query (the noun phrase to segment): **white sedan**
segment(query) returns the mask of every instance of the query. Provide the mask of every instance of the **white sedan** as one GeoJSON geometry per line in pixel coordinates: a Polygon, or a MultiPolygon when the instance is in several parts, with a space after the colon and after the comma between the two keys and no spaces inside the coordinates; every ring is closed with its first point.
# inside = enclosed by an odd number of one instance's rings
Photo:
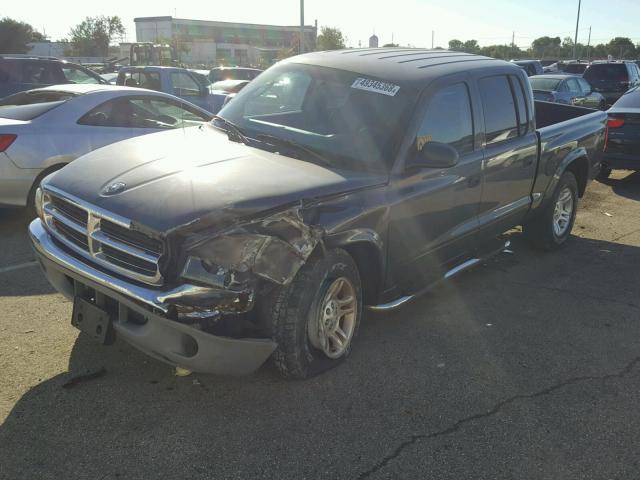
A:
{"type": "Polygon", "coordinates": [[[127,87],[87,84],[70,84],[54,86],[22,92],[0,99],[0,206],[32,206],[36,188],[42,178],[88,152],[109,144],[133,137],[169,129],[192,127],[211,120],[212,114],[177,97],[159,92],[127,87]]]}

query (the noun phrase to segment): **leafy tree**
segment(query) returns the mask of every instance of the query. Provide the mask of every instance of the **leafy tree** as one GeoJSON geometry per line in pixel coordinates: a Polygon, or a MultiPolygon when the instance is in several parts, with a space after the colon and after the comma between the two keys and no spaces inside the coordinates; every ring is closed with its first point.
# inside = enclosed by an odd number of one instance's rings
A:
{"type": "Polygon", "coordinates": [[[448,42],[449,50],[458,51],[463,51],[464,47],[464,43],[461,41],[457,39],[453,39],[448,42]]]}
{"type": "Polygon", "coordinates": [[[322,26],[320,36],[319,34],[317,38],[317,46],[318,50],[334,50],[341,49],[345,48],[345,39],[340,29],[336,28],[322,26]]]}
{"type": "Polygon", "coordinates": [[[383,45],[383,48],[392,48],[399,47],[399,44],[393,43],[388,43],[383,45]]]}
{"type": "Polygon", "coordinates": [[[534,40],[532,43],[530,51],[532,56],[539,59],[550,58],[556,58],[560,56],[561,52],[561,46],[562,40],[558,37],[543,36],[534,40]]]}
{"type": "Polygon", "coordinates": [[[22,54],[27,53],[30,49],[27,44],[30,42],[42,41],[47,40],[45,36],[33,29],[32,25],[12,19],[8,17],[5,17],[0,20],[0,53],[7,53],[22,54]]]}
{"type": "Polygon", "coordinates": [[[100,16],[96,17],[88,17],[74,28],[71,29],[70,36],[70,40],[74,54],[80,56],[108,56],[109,45],[115,37],[122,37],[125,33],[125,29],[120,18],[116,16],[109,17],[105,16],[100,16]]]}
{"type": "Polygon", "coordinates": [[[472,53],[474,54],[479,52],[480,48],[477,41],[475,40],[469,40],[464,42],[463,51],[468,53],[472,53]]]}
{"type": "Polygon", "coordinates": [[[611,40],[607,46],[607,53],[619,59],[631,59],[636,57],[636,48],[633,42],[629,38],[625,37],[616,37],[611,40]]]}

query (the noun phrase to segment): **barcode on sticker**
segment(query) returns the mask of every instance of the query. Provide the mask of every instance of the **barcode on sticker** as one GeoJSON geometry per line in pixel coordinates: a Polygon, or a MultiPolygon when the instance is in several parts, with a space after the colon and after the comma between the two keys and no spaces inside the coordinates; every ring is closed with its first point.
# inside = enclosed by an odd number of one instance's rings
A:
{"type": "Polygon", "coordinates": [[[352,88],[368,91],[374,92],[390,96],[395,96],[400,89],[400,86],[389,83],[379,81],[370,79],[362,78],[357,78],[352,85],[352,88]]]}

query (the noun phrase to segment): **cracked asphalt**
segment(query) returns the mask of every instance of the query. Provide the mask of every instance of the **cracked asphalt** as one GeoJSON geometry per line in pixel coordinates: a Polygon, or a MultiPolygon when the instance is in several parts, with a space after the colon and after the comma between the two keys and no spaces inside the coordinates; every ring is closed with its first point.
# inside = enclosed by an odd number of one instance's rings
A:
{"type": "Polygon", "coordinates": [[[151,478],[380,479],[387,478],[468,479],[640,479],[640,216],[640,175],[619,171],[605,184],[594,182],[583,199],[572,240],[562,251],[546,255],[529,250],[516,231],[512,233],[512,254],[503,254],[391,314],[366,314],[352,357],[339,368],[306,382],[285,381],[268,365],[250,377],[230,378],[203,375],[175,378],[171,369],[120,343],[104,348],[81,336],[70,324],[71,305],[49,287],[33,261],[24,231],[28,222],[19,211],[0,212],[0,479],[146,479],[151,478]],[[63,388],[73,377],[90,374],[86,381],[63,388]]]}

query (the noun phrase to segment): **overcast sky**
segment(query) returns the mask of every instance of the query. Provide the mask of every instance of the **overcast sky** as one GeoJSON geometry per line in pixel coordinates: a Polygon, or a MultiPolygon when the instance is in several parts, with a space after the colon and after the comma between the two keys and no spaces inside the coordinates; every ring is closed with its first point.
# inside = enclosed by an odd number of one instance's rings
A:
{"type": "MultiPolygon", "coordinates": [[[[348,46],[357,47],[360,40],[365,46],[373,30],[380,38],[381,44],[391,42],[392,34],[396,43],[426,46],[431,45],[431,31],[435,30],[436,46],[447,46],[449,39],[477,39],[481,45],[510,43],[514,30],[517,44],[523,48],[529,46],[533,39],[543,35],[566,37],[574,35],[578,0],[395,0],[391,1],[353,0],[306,0],[306,23],[311,25],[316,18],[320,26],[334,26],[340,28],[348,39],[348,46]]],[[[70,28],[87,16],[106,15],[120,15],[128,32],[127,41],[135,40],[134,17],[169,15],[180,18],[288,25],[299,23],[299,0],[238,0],[222,2],[200,0],[188,2],[141,0],[109,0],[105,2],[68,2],[73,7],[65,8],[66,2],[34,0],[29,1],[3,0],[0,15],[15,18],[29,23],[55,40],[66,37],[70,28]]],[[[593,26],[592,43],[603,43],[615,36],[630,36],[635,43],[640,42],[640,0],[583,0],[579,41],[587,43],[589,26],[593,26]]]]}

